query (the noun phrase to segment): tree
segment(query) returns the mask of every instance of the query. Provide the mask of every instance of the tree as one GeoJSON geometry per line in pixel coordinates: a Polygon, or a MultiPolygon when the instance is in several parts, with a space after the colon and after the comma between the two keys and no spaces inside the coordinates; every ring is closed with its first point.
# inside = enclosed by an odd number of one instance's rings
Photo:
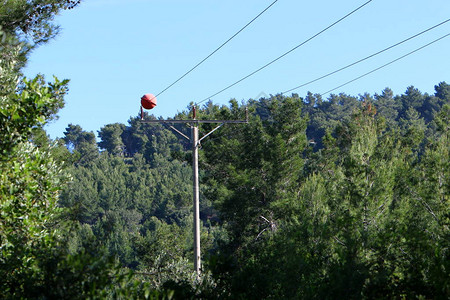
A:
{"type": "Polygon", "coordinates": [[[244,247],[245,254],[236,261],[224,259],[212,264],[217,276],[227,283],[228,292],[235,298],[331,299],[340,298],[365,299],[384,298],[445,298],[448,291],[448,261],[448,196],[448,186],[444,183],[448,175],[448,109],[440,113],[436,122],[440,131],[439,138],[426,147],[422,155],[418,156],[417,144],[410,144],[410,132],[404,131],[402,136],[396,131],[386,131],[383,120],[376,117],[376,111],[370,102],[364,102],[361,111],[356,111],[350,119],[339,124],[332,135],[325,135],[323,149],[310,158],[317,161],[309,163],[309,176],[297,187],[297,191],[289,201],[273,203],[272,208],[278,212],[277,230],[251,247],[244,247]],[[235,268],[226,267],[234,262],[235,268]]]}
{"type": "Polygon", "coordinates": [[[420,112],[420,108],[423,106],[424,102],[424,96],[418,89],[413,86],[409,86],[403,95],[398,96],[398,100],[401,105],[401,109],[399,115],[400,118],[405,118],[408,109],[414,109],[420,112]]]}
{"type": "Polygon", "coordinates": [[[56,36],[60,28],[51,21],[61,10],[74,8],[82,1],[78,0],[18,0],[16,1],[3,1],[0,11],[0,26],[8,38],[21,43],[21,46],[16,53],[19,64],[15,70],[17,71],[24,65],[31,50],[42,44],[47,42],[56,36]]]}
{"type": "Polygon", "coordinates": [[[450,99],[450,85],[445,82],[442,82],[437,85],[435,85],[435,96],[442,100],[447,101],[450,99]]]}
{"type": "Polygon", "coordinates": [[[56,77],[52,83],[45,83],[42,75],[29,80],[21,76],[20,71],[24,64],[30,49],[48,40],[54,33],[49,22],[56,12],[65,7],[72,7],[77,4],[70,1],[3,1],[0,11],[0,84],[0,275],[0,298],[5,299],[48,298],[97,298],[115,294],[124,296],[133,289],[124,290],[121,284],[128,284],[129,280],[117,273],[114,264],[103,258],[82,252],[69,253],[64,236],[69,230],[61,224],[62,209],[57,206],[58,195],[67,176],[63,175],[61,165],[53,159],[51,149],[38,144],[44,140],[39,138],[37,134],[45,123],[55,117],[57,112],[63,105],[63,98],[67,90],[67,80],[59,81],[56,77]]]}
{"type": "Polygon", "coordinates": [[[374,98],[376,99],[374,103],[377,109],[378,115],[384,117],[386,121],[386,124],[388,128],[392,129],[396,128],[397,124],[397,118],[399,111],[400,106],[395,100],[393,96],[393,90],[387,88],[382,91],[381,95],[375,94],[374,98]]]}
{"type": "Polygon", "coordinates": [[[125,128],[124,124],[116,123],[114,124],[109,124],[101,128],[101,130],[97,133],[101,140],[98,144],[100,148],[106,149],[110,154],[117,155],[123,155],[125,147],[121,137],[125,128]]]}
{"type": "Polygon", "coordinates": [[[85,165],[91,163],[99,155],[97,146],[95,136],[93,132],[86,132],[78,125],[69,124],[64,133],[65,137],[63,139],[65,142],[68,149],[72,151],[75,158],[72,159],[78,164],[85,165]]]}
{"type": "Polygon", "coordinates": [[[403,134],[405,136],[404,141],[412,150],[417,150],[422,142],[423,142],[425,130],[426,128],[424,119],[420,117],[420,114],[413,107],[409,107],[405,113],[405,117],[400,119],[399,123],[403,134]]]}
{"type": "Polygon", "coordinates": [[[449,236],[450,232],[450,216],[449,209],[450,205],[449,190],[450,167],[449,160],[449,106],[447,103],[436,116],[436,120],[439,125],[437,138],[426,146],[424,153],[417,166],[417,172],[410,173],[410,181],[416,183],[408,188],[410,212],[406,218],[404,230],[408,237],[404,250],[409,253],[411,265],[409,267],[411,271],[422,270],[421,275],[412,276],[410,284],[422,286],[424,294],[439,298],[443,298],[450,293],[450,285],[448,280],[442,279],[448,277],[449,261],[450,255],[448,251],[450,244],[449,236]]]}
{"type": "MultiPolygon", "coordinates": [[[[229,127],[222,130],[211,144],[206,142],[203,146],[208,169],[207,184],[210,188],[207,195],[212,199],[216,199],[214,203],[220,212],[219,216],[226,226],[230,240],[230,246],[236,257],[243,258],[246,249],[277,230],[278,220],[281,216],[277,206],[292,200],[302,175],[302,153],[306,146],[305,129],[307,124],[301,116],[301,99],[276,96],[265,102],[268,114],[266,120],[261,120],[258,116],[254,116],[250,119],[250,123],[237,129],[229,127]]],[[[222,117],[242,114],[244,107],[238,107],[237,103],[231,102],[231,109],[224,107],[218,112],[222,117]]],[[[258,106],[249,107],[250,111],[258,106]]]]}

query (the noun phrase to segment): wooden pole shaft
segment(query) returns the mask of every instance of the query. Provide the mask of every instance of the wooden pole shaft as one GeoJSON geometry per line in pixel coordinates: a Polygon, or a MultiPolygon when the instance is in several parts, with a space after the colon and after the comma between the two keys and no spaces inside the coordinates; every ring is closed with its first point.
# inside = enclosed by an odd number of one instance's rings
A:
{"type": "Polygon", "coordinates": [[[191,131],[191,136],[193,159],[193,200],[194,222],[194,268],[197,274],[200,275],[201,264],[200,241],[200,223],[199,200],[199,190],[198,167],[198,126],[192,126],[191,131]]]}

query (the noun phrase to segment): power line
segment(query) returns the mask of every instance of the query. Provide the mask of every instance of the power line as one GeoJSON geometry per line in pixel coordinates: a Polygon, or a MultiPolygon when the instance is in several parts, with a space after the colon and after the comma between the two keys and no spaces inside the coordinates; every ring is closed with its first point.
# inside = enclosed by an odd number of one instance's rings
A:
{"type": "Polygon", "coordinates": [[[321,34],[337,24],[345,19],[371,2],[373,0],[369,0],[360,6],[344,16],[327,27],[306,40],[280,56],[263,66],[244,77],[221,90],[206,98],[196,103],[197,104],[204,102],[225,91],[257,73],[262,70],[284,57],[305,44],[321,34]]]}
{"type": "Polygon", "coordinates": [[[424,48],[429,46],[434,43],[445,38],[446,37],[450,35],[450,33],[447,34],[429,43],[410,52],[402,56],[383,65],[364,74],[360,76],[336,87],[326,92],[320,94],[322,96],[342,87],[346,85],[364,77],[387,66],[410,55],[424,48]]]}
{"type": "Polygon", "coordinates": [[[175,81],[160,92],[154,97],[157,97],[163,93],[177,83],[194,70],[213,55],[223,47],[246,28],[263,14],[275,4],[278,0],[275,0],[267,7],[249,22],[237,32],[227,40],[210,54],[185,73],[175,81]]]}
{"type": "Polygon", "coordinates": [[[404,43],[425,33],[446,23],[450,21],[450,19],[448,19],[444,21],[423,31],[412,36],[382,50],[368,56],[355,62],[327,74],[305,83],[293,88],[281,93],[281,94],[285,94],[297,89],[305,86],[320,80],[329,76],[337,73],[366,60],[382,53],[395,47],[404,43]]]}

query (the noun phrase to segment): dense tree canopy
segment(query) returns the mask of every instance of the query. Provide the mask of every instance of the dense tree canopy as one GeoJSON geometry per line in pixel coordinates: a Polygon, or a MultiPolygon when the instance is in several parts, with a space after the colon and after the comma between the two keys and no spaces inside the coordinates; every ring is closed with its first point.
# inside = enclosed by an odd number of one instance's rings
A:
{"type": "MultiPolygon", "coordinates": [[[[354,97],[340,94],[325,100],[310,93],[306,98],[278,96],[249,101],[240,105],[232,100],[229,106],[218,106],[210,102],[198,109],[198,117],[208,119],[241,119],[247,108],[250,115],[249,124],[225,126],[203,141],[200,155],[202,186],[201,206],[202,240],[207,285],[201,288],[192,281],[192,232],[190,148],[185,140],[163,126],[140,123],[138,118],[131,118],[128,124],[109,124],[98,130],[99,147],[105,150],[86,165],[75,163],[71,172],[75,177],[62,194],[60,204],[73,209],[72,217],[82,224],[83,230],[101,240],[111,254],[119,258],[122,264],[143,274],[141,278],[159,289],[172,280],[178,283],[171,288],[196,295],[213,291],[214,297],[269,298],[314,298],[443,297],[449,290],[448,282],[442,279],[448,275],[448,101],[444,93],[449,85],[443,82],[436,86],[436,95],[423,94],[411,86],[404,95],[395,96],[389,88],[379,95],[354,97]]],[[[69,125],[64,141],[77,140],[73,136],[89,135],[76,125],[69,125]]],[[[199,131],[206,134],[214,125],[202,124],[199,131]]],[[[189,136],[188,127],[178,126],[178,130],[189,136]]],[[[175,118],[189,118],[189,112],[182,112],[175,118]]]]}

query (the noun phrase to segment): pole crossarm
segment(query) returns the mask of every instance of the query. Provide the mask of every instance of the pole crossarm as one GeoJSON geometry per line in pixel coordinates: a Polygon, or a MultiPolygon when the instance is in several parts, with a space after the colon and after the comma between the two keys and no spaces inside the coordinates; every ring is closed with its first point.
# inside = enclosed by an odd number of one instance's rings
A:
{"type": "Polygon", "coordinates": [[[248,124],[248,120],[141,120],[141,123],[168,123],[177,124],[181,123],[190,124],[211,123],[220,123],[227,124],[225,123],[238,124],[248,124]]]}

